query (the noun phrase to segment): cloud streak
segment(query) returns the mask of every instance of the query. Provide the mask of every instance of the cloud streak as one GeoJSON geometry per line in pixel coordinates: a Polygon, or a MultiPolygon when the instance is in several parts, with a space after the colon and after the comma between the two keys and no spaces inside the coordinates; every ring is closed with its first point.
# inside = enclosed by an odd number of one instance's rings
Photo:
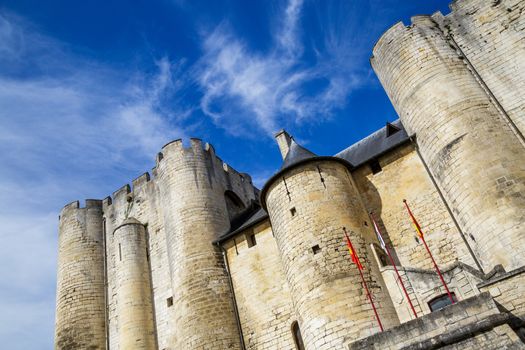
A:
{"type": "Polygon", "coordinates": [[[349,93],[363,82],[364,76],[355,66],[355,62],[348,57],[348,46],[338,46],[341,42],[341,38],[333,36],[333,32],[327,34],[326,43],[329,50],[316,57],[316,61],[312,63],[303,59],[303,45],[300,39],[301,28],[300,23],[303,1],[299,0],[291,0],[281,15],[281,20],[274,32],[274,45],[264,54],[249,49],[247,44],[233,32],[227,23],[221,24],[205,37],[203,47],[204,55],[197,65],[196,78],[203,92],[201,108],[215,123],[235,135],[254,134],[254,130],[260,130],[269,136],[282,126],[292,126],[307,123],[315,123],[330,117],[335,110],[344,106],[349,93]],[[316,91],[307,91],[312,84],[317,86],[316,91]]]}
{"type": "Polygon", "coordinates": [[[0,338],[5,340],[3,347],[11,349],[51,348],[53,340],[57,234],[57,213],[63,204],[78,198],[103,197],[117,188],[114,178],[124,182],[129,173],[147,169],[153,164],[155,154],[168,140],[185,136],[186,129],[183,123],[191,111],[176,109],[169,103],[180,89],[178,77],[183,62],[172,62],[165,57],[156,61],[152,72],[130,71],[123,72],[76,55],[73,49],[40,33],[29,24],[13,15],[0,12],[0,162],[5,165],[0,168],[0,240],[5,243],[0,247],[0,310],[0,338]]]}

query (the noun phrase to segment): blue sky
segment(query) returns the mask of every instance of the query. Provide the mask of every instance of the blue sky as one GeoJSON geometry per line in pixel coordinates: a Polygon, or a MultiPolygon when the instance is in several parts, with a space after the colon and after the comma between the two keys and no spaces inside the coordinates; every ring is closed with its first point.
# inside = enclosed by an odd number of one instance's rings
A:
{"type": "Polygon", "coordinates": [[[271,135],[280,128],[286,128],[303,144],[318,154],[332,155],[398,117],[368,63],[374,43],[386,29],[401,19],[408,24],[410,16],[447,10],[447,0],[371,0],[209,1],[159,0],[113,1],[0,0],[0,210],[0,338],[4,349],[51,349],[53,340],[58,212],[65,203],[83,198],[103,198],[153,166],[155,155],[164,143],[177,138],[199,137],[213,144],[221,158],[239,171],[250,173],[259,186],[279,167],[281,158],[271,135]]]}

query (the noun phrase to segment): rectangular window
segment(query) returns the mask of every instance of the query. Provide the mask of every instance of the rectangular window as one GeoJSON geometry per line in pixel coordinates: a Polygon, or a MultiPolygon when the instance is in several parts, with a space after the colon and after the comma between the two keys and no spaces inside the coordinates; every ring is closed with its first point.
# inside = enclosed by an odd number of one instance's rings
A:
{"type": "Polygon", "coordinates": [[[321,249],[319,245],[314,245],[312,248],[313,254],[315,255],[321,252],[321,249]]]}
{"type": "Polygon", "coordinates": [[[119,260],[122,261],[122,254],[121,250],[121,246],[120,242],[118,246],[119,250],[119,260]]]}
{"type": "Polygon", "coordinates": [[[169,297],[168,299],[167,297],[167,306],[170,307],[173,305],[173,297],[169,297]]]}

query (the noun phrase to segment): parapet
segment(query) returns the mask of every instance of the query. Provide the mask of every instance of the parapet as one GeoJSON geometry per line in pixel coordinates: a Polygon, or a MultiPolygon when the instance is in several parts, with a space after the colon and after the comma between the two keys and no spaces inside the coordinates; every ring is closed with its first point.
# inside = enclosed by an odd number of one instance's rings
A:
{"type": "Polygon", "coordinates": [[[103,205],[103,201],[102,200],[94,199],[86,199],[85,202],[85,206],[81,208],[79,200],[74,201],[67,204],[61,210],[59,218],[67,211],[78,209],[91,209],[93,208],[98,209],[102,209],[103,205]]]}
{"type": "Polygon", "coordinates": [[[352,350],[389,348],[418,349],[437,349],[442,347],[461,348],[478,348],[478,346],[488,349],[513,348],[522,344],[510,326],[513,318],[511,314],[500,312],[496,304],[488,292],[484,292],[479,295],[469,298],[398,326],[357,341],[348,346],[352,350]],[[482,339],[477,340],[475,334],[485,334],[482,339]]]}
{"type": "Polygon", "coordinates": [[[388,52],[391,48],[391,44],[398,46],[400,41],[415,28],[425,28],[431,30],[440,30],[439,23],[435,20],[442,16],[441,12],[437,12],[432,15],[419,15],[411,17],[411,21],[410,25],[406,26],[400,21],[387,30],[378,40],[374,46],[373,50],[373,54],[370,60],[373,62],[375,58],[379,56],[384,52],[388,52]]]}
{"type": "Polygon", "coordinates": [[[132,184],[133,192],[135,192],[141,187],[148,183],[150,180],[150,174],[147,172],[144,173],[137,178],[132,181],[132,184]]]}
{"type": "Polygon", "coordinates": [[[184,146],[182,139],[178,139],[170,142],[163,146],[161,152],[156,156],[157,168],[159,163],[165,161],[168,155],[175,155],[176,158],[180,158],[195,157],[203,159],[209,159],[215,171],[222,169],[227,177],[229,177],[226,182],[231,183],[231,180],[237,180],[233,178],[239,179],[242,183],[246,183],[252,185],[252,180],[250,176],[245,173],[240,173],[226,163],[219,157],[216,154],[213,145],[209,143],[204,143],[200,138],[190,138],[190,144],[188,148],[184,146]]]}

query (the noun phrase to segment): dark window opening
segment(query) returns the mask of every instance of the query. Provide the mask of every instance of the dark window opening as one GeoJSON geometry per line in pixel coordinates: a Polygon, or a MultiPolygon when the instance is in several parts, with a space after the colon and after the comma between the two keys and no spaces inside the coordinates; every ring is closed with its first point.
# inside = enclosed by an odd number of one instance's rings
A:
{"type": "Polygon", "coordinates": [[[255,234],[250,234],[246,236],[248,247],[250,248],[256,245],[257,244],[255,236],[255,234]]]}
{"type": "Polygon", "coordinates": [[[292,323],[292,332],[295,344],[297,350],[305,350],[304,344],[302,338],[298,323],[297,321],[296,321],[292,323]]]}
{"type": "Polygon", "coordinates": [[[374,159],[369,162],[369,165],[373,174],[376,174],[382,171],[382,167],[380,165],[378,160],[376,159],[374,159]]]}
{"type": "Polygon", "coordinates": [[[387,122],[386,127],[386,137],[389,137],[398,132],[401,130],[400,128],[392,124],[387,122]]]}
{"type": "Polygon", "coordinates": [[[321,250],[320,246],[318,245],[314,245],[312,248],[312,250],[314,254],[314,255],[319,253],[321,250]]]}
{"type": "MultiPolygon", "coordinates": [[[[435,298],[428,302],[429,307],[432,313],[433,312],[439,310],[447,306],[452,304],[452,303],[448,295],[449,294],[444,294],[435,298]]],[[[453,301],[457,303],[457,299],[454,292],[451,293],[453,301]]]]}
{"type": "Polygon", "coordinates": [[[120,242],[118,246],[119,250],[119,260],[122,261],[122,256],[121,245],[120,242]]]}
{"type": "Polygon", "coordinates": [[[173,297],[169,297],[168,299],[167,297],[167,307],[171,307],[173,304],[173,297]]]}
{"type": "Polygon", "coordinates": [[[295,216],[296,212],[296,208],[294,207],[290,209],[291,215],[294,216],[295,216]]]}

